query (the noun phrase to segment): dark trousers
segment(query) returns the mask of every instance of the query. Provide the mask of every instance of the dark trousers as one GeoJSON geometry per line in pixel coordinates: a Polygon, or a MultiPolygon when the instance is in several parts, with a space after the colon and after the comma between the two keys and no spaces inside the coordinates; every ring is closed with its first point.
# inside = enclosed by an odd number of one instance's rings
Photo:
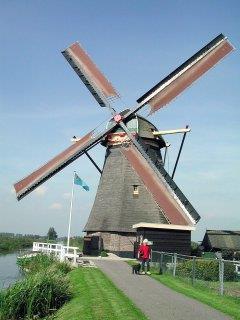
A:
{"type": "Polygon", "coordinates": [[[150,266],[149,259],[142,259],[141,262],[141,271],[144,272],[145,272],[145,266],[147,266],[147,271],[151,270],[150,269],[150,266]]]}

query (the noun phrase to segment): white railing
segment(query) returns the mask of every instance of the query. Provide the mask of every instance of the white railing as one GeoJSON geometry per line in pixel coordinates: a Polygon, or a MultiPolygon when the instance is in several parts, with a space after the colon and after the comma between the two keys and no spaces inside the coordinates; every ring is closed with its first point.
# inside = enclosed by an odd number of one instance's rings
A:
{"type": "Polygon", "coordinates": [[[33,242],[33,246],[32,251],[35,252],[42,252],[48,254],[53,254],[57,257],[58,257],[60,261],[70,260],[74,260],[73,261],[75,264],[78,256],[79,256],[77,252],[80,249],[77,247],[69,247],[56,243],[47,243],[33,242]]]}

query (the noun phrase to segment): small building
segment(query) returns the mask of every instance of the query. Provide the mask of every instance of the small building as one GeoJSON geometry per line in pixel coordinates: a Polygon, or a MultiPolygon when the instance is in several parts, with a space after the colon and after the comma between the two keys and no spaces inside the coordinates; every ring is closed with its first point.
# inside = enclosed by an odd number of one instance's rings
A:
{"type": "Polygon", "coordinates": [[[202,247],[203,246],[205,251],[216,251],[229,250],[240,251],[240,231],[220,230],[206,230],[202,243],[202,247]]]}
{"type": "Polygon", "coordinates": [[[166,224],[146,223],[143,222],[133,225],[133,228],[136,229],[137,237],[136,239],[139,244],[143,239],[147,238],[152,244],[151,246],[153,251],[159,251],[175,253],[187,255],[190,255],[191,251],[191,231],[195,230],[195,227],[191,226],[176,225],[170,224],[166,224]]]}

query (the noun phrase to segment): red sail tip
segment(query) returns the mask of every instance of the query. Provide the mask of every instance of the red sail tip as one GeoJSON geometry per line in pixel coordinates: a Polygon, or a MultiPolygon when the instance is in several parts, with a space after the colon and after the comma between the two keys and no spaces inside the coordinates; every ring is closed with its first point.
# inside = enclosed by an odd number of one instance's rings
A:
{"type": "Polygon", "coordinates": [[[104,98],[118,98],[119,95],[112,85],[95,64],[89,56],[79,44],[80,43],[76,42],[62,52],[64,56],[68,61],[74,70],[78,75],[101,106],[104,106],[104,98]]]}
{"type": "Polygon", "coordinates": [[[158,110],[166,105],[170,102],[211,68],[228,54],[235,49],[234,48],[224,35],[221,34],[215,38],[204,47],[175,70],[157,84],[141,97],[136,101],[143,106],[149,104],[151,108],[150,114],[158,110]]]}

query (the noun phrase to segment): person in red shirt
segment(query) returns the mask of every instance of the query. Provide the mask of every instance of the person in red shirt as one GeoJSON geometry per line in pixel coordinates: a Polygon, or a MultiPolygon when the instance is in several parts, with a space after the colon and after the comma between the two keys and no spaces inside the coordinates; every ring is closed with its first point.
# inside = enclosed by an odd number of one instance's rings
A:
{"type": "Polygon", "coordinates": [[[143,244],[140,244],[138,251],[138,258],[141,262],[141,270],[140,274],[145,274],[147,273],[148,275],[152,274],[150,272],[150,264],[149,262],[151,258],[151,249],[149,245],[148,244],[148,239],[144,239],[142,243],[143,244]],[[145,265],[147,265],[147,271],[146,273],[145,270],[145,265]]]}

